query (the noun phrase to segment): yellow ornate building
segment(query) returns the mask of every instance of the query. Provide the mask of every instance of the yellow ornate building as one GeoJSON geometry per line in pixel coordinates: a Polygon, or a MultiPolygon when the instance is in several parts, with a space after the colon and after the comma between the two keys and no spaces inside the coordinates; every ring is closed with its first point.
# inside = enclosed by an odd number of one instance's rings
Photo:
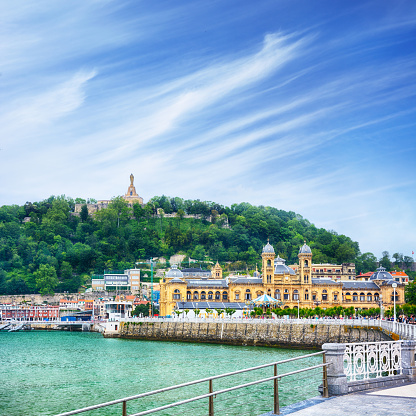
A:
{"type": "MultiPolygon", "coordinates": [[[[284,308],[314,308],[318,306],[325,309],[334,306],[353,307],[357,310],[380,307],[381,303],[386,310],[393,307],[394,290],[391,284],[396,283],[392,276],[381,267],[371,277],[369,281],[359,281],[351,280],[337,281],[327,278],[313,278],[312,252],[309,246],[305,243],[298,252],[299,264],[296,271],[286,265],[285,260],[276,255],[272,245],[268,242],[264,247],[262,253],[262,270],[261,275],[256,271],[253,276],[236,276],[222,277],[222,270],[218,262],[211,271],[211,277],[198,277],[185,278],[182,272],[174,264],[160,284],[160,312],[161,316],[172,315],[175,309],[184,310],[225,308],[244,309],[253,300],[261,295],[266,294],[276,299],[278,305],[284,308]]],[[[396,305],[404,304],[404,285],[397,282],[396,295],[396,305]]]]}

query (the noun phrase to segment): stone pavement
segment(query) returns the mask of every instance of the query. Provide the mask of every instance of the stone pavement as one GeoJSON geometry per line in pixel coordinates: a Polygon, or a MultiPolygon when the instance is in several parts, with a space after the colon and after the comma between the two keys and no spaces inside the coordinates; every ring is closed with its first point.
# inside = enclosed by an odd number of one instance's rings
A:
{"type": "MultiPolygon", "coordinates": [[[[326,399],[319,397],[312,399],[290,406],[285,407],[281,409],[281,415],[300,416],[406,416],[416,416],[416,383],[398,387],[365,391],[346,395],[333,397],[326,399]]],[[[272,415],[270,413],[264,416],[272,415]]]]}

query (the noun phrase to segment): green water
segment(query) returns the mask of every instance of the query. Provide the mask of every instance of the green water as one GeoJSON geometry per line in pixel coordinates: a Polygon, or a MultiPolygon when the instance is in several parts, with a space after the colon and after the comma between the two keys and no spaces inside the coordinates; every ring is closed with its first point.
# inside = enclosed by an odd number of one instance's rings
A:
{"type": "MultiPolygon", "coordinates": [[[[310,351],[254,347],[244,347],[206,344],[107,339],[96,333],[31,331],[11,333],[0,332],[0,416],[43,415],[52,415],[181,383],[310,353],[310,351]]],[[[272,382],[263,384],[235,392],[217,396],[214,402],[216,415],[258,415],[273,409],[272,382]]],[[[320,372],[315,372],[285,379],[279,385],[281,406],[316,396],[320,372]]],[[[165,395],[154,396],[129,403],[127,409],[129,414],[208,392],[208,384],[204,383],[187,389],[175,390],[165,395]]],[[[273,367],[250,373],[214,381],[214,390],[240,384],[273,375],[273,367]]],[[[155,415],[207,415],[207,399],[183,407],[166,410],[155,415]]],[[[317,356],[302,362],[286,364],[278,369],[280,373],[320,363],[323,357],[317,356]]],[[[89,415],[121,415],[121,404],[108,408],[82,414],[89,415]]]]}

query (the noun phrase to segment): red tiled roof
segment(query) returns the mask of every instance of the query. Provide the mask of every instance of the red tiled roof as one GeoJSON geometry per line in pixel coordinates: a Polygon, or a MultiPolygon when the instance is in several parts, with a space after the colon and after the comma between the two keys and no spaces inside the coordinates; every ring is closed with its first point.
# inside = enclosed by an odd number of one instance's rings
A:
{"type": "Polygon", "coordinates": [[[361,274],[356,277],[369,277],[375,272],[366,272],[368,273],[361,274]]]}

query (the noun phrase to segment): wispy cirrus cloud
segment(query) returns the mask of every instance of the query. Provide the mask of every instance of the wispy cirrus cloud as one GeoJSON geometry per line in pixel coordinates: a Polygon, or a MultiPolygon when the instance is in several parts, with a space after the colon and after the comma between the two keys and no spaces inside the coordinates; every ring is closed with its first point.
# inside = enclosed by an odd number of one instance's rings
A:
{"type": "MultiPolygon", "coordinates": [[[[98,1],[58,4],[48,1],[18,1],[0,6],[0,99],[0,149],[0,174],[3,179],[15,168],[17,154],[22,171],[0,188],[0,200],[9,203],[36,200],[58,193],[104,199],[124,192],[122,185],[130,173],[135,173],[137,190],[147,199],[158,193],[211,200],[226,204],[245,201],[296,211],[320,226],[328,226],[360,240],[364,248],[376,244],[363,231],[366,220],[372,226],[389,221],[389,214],[381,208],[384,194],[394,197],[397,206],[406,207],[413,181],[400,179],[414,177],[414,127],[416,83],[415,52],[410,46],[416,30],[411,5],[365,1],[358,6],[334,5],[328,0],[322,0],[313,6],[305,0],[295,0],[292,10],[279,2],[265,2],[255,6],[239,2],[215,3],[197,2],[161,3],[98,1]],[[370,210],[371,200],[380,209],[370,210]],[[24,173],[25,191],[20,187],[24,173]]],[[[403,210],[409,224],[413,219],[410,209],[403,210]]]]}

